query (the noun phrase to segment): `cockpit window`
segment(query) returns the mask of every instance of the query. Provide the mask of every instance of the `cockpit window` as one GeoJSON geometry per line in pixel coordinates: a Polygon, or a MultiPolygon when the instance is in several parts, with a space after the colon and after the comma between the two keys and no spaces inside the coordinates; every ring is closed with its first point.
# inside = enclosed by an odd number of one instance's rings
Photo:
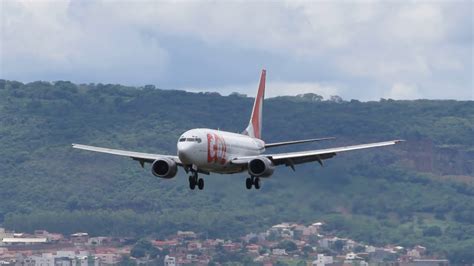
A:
{"type": "Polygon", "coordinates": [[[186,138],[181,138],[180,137],[179,142],[183,142],[186,141],[186,138]]]}
{"type": "Polygon", "coordinates": [[[185,141],[190,142],[194,142],[201,143],[202,141],[202,139],[197,137],[193,137],[191,138],[183,138],[178,141],[182,142],[185,141]]]}

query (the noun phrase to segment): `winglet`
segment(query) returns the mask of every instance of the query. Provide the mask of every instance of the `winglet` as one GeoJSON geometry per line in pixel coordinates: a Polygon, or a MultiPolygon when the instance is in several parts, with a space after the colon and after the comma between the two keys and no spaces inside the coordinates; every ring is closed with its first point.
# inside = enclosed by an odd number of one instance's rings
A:
{"type": "Polygon", "coordinates": [[[244,130],[243,134],[256,138],[261,139],[262,119],[263,102],[264,98],[266,78],[266,71],[267,70],[263,69],[261,74],[260,81],[256,97],[254,103],[250,120],[248,125],[246,129],[244,130]]]}

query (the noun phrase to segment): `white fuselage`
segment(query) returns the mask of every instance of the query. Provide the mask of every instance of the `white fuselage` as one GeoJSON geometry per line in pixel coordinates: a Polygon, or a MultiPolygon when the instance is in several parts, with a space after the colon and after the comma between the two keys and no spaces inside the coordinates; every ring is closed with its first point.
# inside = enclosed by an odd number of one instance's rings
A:
{"type": "Polygon", "coordinates": [[[184,165],[197,167],[199,169],[205,171],[219,173],[236,173],[246,170],[245,166],[232,164],[230,162],[233,158],[245,156],[253,156],[262,154],[265,150],[265,144],[262,140],[245,135],[234,133],[210,129],[200,129],[188,130],[180,136],[177,145],[178,157],[184,165]]]}

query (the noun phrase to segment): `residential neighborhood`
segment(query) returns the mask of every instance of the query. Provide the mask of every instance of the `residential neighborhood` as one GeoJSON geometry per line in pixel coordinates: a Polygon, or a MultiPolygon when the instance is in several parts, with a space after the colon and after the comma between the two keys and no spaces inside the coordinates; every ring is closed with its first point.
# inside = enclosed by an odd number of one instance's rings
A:
{"type": "Polygon", "coordinates": [[[379,247],[368,245],[349,239],[339,237],[325,233],[321,221],[307,225],[292,223],[283,223],[275,225],[262,232],[251,233],[236,239],[209,239],[203,234],[190,231],[180,231],[163,239],[144,238],[139,240],[125,237],[91,236],[86,232],[79,232],[69,235],[48,232],[44,230],[37,230],[30,234],[26,233],[10,232],[0,227],[0,265],[50,266],[103,265],[225,265],[239,263],[243,265],[309,265],[313,266],[340,265],[389,265],[410,266],[449,265],[449,260],[431,256],[427,248],[420,245],[409,247],[394,245],[379,247]]]}

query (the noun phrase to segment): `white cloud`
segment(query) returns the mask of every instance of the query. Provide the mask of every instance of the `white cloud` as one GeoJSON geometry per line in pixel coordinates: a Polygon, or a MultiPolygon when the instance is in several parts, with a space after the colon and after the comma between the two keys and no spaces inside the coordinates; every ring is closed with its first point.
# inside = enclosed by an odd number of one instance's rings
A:
{"type": "Polygon", "coordinates": [[[388,93],[386,94],[386,98],[394,99],[399,100],[413,99],[417,99],[421,97],[421,96],[416,85],[412,85],[401,83],[395,83],[390,89],[388,93]]]}
{"type": "MultiPolygon", "coordinates": [[[[338,1],[172,1],[24,1],[0,0],[1,30],[0,77],[21,80],[44,79],[68,79],[85,82],[108,82],[133,84],[158,83],[162,80],[182,79],[179,73],[169,71],[170,65],[176,64],[176,55],[181,51],[162,43],[171,37],[178,46],[187,46],[188,53],[192,58],[195,42],[203,43],[209,49],[197,51],[209,53],[201,57],[210,58],[217,56],[213,51],[220,50],[219,56],[225,56],[226,49],[259,54],[263,62],[247,61],[253,64],[265,64],[270,71],[281,66],[270,63],[275,58],[283,58],[279,64],[292,60],[292,68],[280,75],[278,80],[291,86],[282,86],[281,93],[292,93],[298,85],[302,91],[315,90],[314,84],[337,84],[352,91],[366,89],[365,97],[377,99],[390,93],[393,84],[416,84],[418,96],[428,98],[456,95],[460,99],[472,98],[473,18],[471,1],[419,1],[387,2],[365,1],[358,2],[338,1]],[[330,69],[331,74],[320,77],[317,72],[322,69],[330,69]],[[448,84],[451,91],[442,94],[448,84]]],[[[212,59],[205,62],[187,62],[181,57],[180,64],[196,64],[187,68],[198,72],[213,67],[202,64],[213,64],[212,59]]],[[[227,80],[221,79],[219,88],[232,87],[227,80]]],[[[232,69],[247,68],[256,66],[243,65],[232,69]]],[[[348,91],[339,89],[340,94],[348,91]]]]}
{"type": "Polygon", "coordinates": [[[1,35],[3,44],[1,58],[2,69],[0,75],[7,78],[30,79],[73,79],[78,76],[86,81],[124,83],[147,79],[146,75],[154,74],[158,75],[164,68],[167,58],[167,52],[160,47],[158,40],[151,38],[145,38],[125,21],[114,15],[110,16],[105,7],[101,8],[94,5],[88,8],[86,14],[81,14],[81,7],[74,7],[74,2],[64,1],[2,1],[2,20],[1,35]]]}

